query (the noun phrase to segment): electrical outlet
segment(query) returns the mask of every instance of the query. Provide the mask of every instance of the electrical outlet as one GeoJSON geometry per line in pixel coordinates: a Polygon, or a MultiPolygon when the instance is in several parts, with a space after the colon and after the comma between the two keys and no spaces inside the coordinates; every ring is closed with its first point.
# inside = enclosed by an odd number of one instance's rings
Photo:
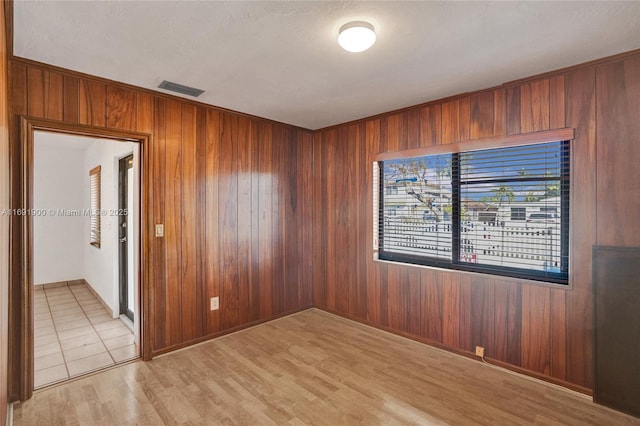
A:
{"type": "Polygon", "coordinates": [[[484,358],[484,347],[480,346],[476,346],[475,349],[475,355],[481,358],[484,358]]]}
{"type": "Polygon", "coordinates": [[[211,311],[218,310],[219,308],[219,297],[212,297],[210,300],[210,309],[211,311]]]}

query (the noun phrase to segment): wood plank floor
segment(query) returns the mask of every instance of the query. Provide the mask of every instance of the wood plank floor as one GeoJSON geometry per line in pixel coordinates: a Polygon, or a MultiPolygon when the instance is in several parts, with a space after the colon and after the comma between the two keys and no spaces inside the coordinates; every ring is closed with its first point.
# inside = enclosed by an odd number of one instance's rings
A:
{"type": "Polygon", "coordinates": [[[315,309],[311,309],[146,362],[139,361],[36,392],[33,398],[15,409],[14,425],[56,424],[83,425],[141,424],[146,425],[175,424],[310,424],[329,425],[356,424],[547,425],[603,425],[640,424],[640,420],[593,404],[588,397],[551,385],[511,373],[368,327],[315,309]]]}

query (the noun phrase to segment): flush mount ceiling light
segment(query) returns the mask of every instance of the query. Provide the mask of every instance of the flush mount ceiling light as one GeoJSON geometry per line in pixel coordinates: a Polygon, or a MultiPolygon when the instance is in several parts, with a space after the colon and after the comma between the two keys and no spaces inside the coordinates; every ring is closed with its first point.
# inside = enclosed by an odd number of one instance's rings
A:
{"type": "Polygon", "coordinates": [[[347,51],[356,53],[364,51],[371,47],[376,42],[376,34],[372,25],[363,21],[353,21],[342,26],[339,31],[338,42],[341,47],[347,51]]]}

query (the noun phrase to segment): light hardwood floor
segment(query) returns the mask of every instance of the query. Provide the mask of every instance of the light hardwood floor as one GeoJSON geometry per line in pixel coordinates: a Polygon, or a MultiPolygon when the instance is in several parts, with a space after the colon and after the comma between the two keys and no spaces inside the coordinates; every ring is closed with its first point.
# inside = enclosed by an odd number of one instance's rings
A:
{"type": "Polygon", "coordinates": [[[15,425],[54,424],[87,425],[146,424],[309,424],[332,425],[355,424],[548,425],[603,425],[640,424],[640,420],[593,404],[589,397],[532,379],[524,377],[346,320],[315,309],[311,309],[146,362],[139,361],[37,392],[32,399],[15,408],[14,419],[15,425]]]}

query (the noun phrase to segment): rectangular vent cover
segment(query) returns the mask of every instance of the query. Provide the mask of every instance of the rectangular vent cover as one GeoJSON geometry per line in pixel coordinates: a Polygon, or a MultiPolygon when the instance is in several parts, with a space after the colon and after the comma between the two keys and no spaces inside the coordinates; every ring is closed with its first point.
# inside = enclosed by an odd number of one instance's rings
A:
{"type": "Polygon", "coordinates": [[[171,82],[165,80],[157,87],[167,90],[171,91],[190,96],[197,97],[203,93],[204,93],[204,90],[194,88],[183,85],[177,83],[171,82]]]}

